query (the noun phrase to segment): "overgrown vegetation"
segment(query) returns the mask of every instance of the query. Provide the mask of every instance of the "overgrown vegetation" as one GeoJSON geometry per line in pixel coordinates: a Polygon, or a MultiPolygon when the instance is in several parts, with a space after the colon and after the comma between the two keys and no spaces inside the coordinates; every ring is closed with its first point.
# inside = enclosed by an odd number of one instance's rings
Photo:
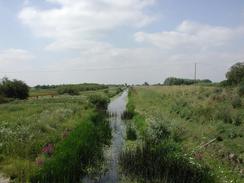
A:
{"type": "Polygon", "coordinates": [[[29,95],[29,88],[23,81],[17,80],[10,80],[7,78],[3,78],[1,82],[0,83],[0,103],[3,103],[5,101],[4,97],[9,98],[22,99],[26,99],[29,95]]]}
{"type": "Polygon", "coordinates": [[[132,141],[128,138],[126,147],[122,157],[121,166],[124,171],[132,180],[136,178],[133,182],[218,182],[232,182],[239,183],[243,182],[243,172],[244,166],[243,162],[244,154],[243,143],[244,119],[243,96],[240,97],[238,87],[224,88],[201,86],[152,86],[150,87],[136,87],[131,90],[128,105],[133,106],[133,117],[127,121],[128,127],[136,129],[137,139],[132,141]],[[157,124],[162,124],[162,126],[157,127],[157,124]]]}
{"type": "Polygon", "coordinates": [[[208,84],[213,82],[208,79],[200,80],[186,79],[171,77],[168,78],[166,78],[164,82],[164,85],[191,85],[196,83],[200,84],[198,83],[203,83],[208,84]]]}
{"type": "Polygon", "coordinates": [[[239,83],[244,82],[244,63],[242,62],[243,63],[238,63],[234,64],[226,74],[226,77],[229,84],[234,85],[241,84],[239,83]]]}
{"type": "Polygon", "coordinates": [[[95,165],[99,165],[99,161],[103,161],[103,146],[109,144],[111,137],[111,133],[109,125],[105,118],[104,114],[99,113],[95,114],[88,114],[88,116],[81,121],[74,131],[62,142],[58,144],[53,155],[48,159],[46,161],[41,169],[36,176],[32,178],[32,182],[41,182],[45,183],[50,182],[50,183],[57,182],[80,182],[81,178],[89,173],[88,170],[90,167],[94,167],[95,165]]]}
{"type": "Polygon", "coordinates": [[[135,94],[137,97],[137,90],[131,88],[127,108],[126,119],[130,121],[127,121],[127,145],[120,157],[120,164],[124,175],[134,182],[165,182],[180,183],[185,182],[189,183],[214,182],[214,179],[209,168],[201,162],[196,160],[189,154],[187,155],[180,146],[178,134],[177,132],[169,129],[166,125],[171,123],[160,118],[161,121],[156,121],[146,124],[146,122],[139,113],[135,112],[134,102],[136,101],[135,94]],[[133,146],[128,142],[133,142],[133,146]]]}
{"type": "Polygon", "coordinates": [[[1,100],[8,100],[9,103],[1,104],[0,107],[0,172],[11,178],[11,182],[37,182],[72,182],[79,177],[101,168],[103,158],[102,153],[102,146],[108,144],[111,137],[109,125],[104,116],[104,110],[110,100],[107,98],[117,94],[118,90],[117,86],[106,88],[107,92],[105,94],[104,89],[93,91],[85,91],[76,96],[62,95],[48,95],[54,90],[48,89],[34,90],[36,97],[32,97],[27,100],[18,100],[9,102],[10,99],[5,97],[1,100]],[[94,95],[102,96],[103,105],[103,109],[98,112],[95,105],[91,104],[89,98],[94,95]],[[84,163],[81,166],[79,160],[84,163]],[[42,95],[43,91],[48,94],[42,95]]]}

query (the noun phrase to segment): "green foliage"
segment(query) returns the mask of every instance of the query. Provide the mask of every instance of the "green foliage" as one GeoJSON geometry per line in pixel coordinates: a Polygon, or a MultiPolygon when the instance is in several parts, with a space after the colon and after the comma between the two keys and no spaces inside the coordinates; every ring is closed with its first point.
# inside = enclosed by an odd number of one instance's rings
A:
{"type": "MultiPolygon", "coordinates": [[[[239,172],[244,168],[243,164],[240,164],[228,159],[228,153],[232,152],[238,157],[242,157],[244,144],[243,136],[244,124],[244,115],[243,107],[238,107],[240,100],[243,102],[243,96],[236,96],[236,87],[228,87],[224,88],[204,86],[156,86],[144,87],[140,86],[133,89],[128,101],[133,103],[136,113],[132,120],[133,124],[141,124],[137,126],[144,124],[157,123],[162,123],[170,133],[170,137],[165,140],[173,142],[184,148],[182,152],[175,151],[181,156],[182,154],[192,154],[193,162],[195,158],[200,161],[200,166],[208,165],[211,169],[211,173],[216,175],[218,182],[232,182],[241,183],[243,180],[239,172]],[[205,147],[200,145],[209,142],[217,137],[217,140],[205,147]],[[235,96],[239,97],[236,103],[232,103],[235,96]],[[137,116],[144,116],[144,119],[136,120],[137,116]]],[[[171,180],[150,180],[142,178],[143,180],[137,182],[175,182],[171,180]]],[[[145,138],[150,142],[154,142],[148,138],[156,136],[153,132],[145,138]]],[[[140,168],[132,165],[130,171],[134,173],[134,169],[141,171],[140,168]]],[[[129,153],[127,158],[133,159],[134,153],[129,153]]],[[[134,152],[137,150],[133,149],[126,149],[126,152],[134,152]]],[[[150,167],[150,165],[141,163],[143,168],[150,167]]],[[[140,147],[142,138],[138,138],[137,141],[140,147]]],[[[139,128],[135,125],[138,134],[144,134],[139,132],[139,128]]],[[[131,176],[138,177],[139,172],[131,176]]],[[[156,138],[160,143],[160,138],[156,138]]],[[[149,124],[146,129],[150,126],[149,124]]]]}
{"type": "Polygon", "coordinates": [[[220,82],[219,85],[219,86],[224,87],[230,86],[231,84],[229,80],[224,80],[220,82]]]}
{"type": "Polygon", "coordinates": [[[226,106],[220,106],[218,110],[217,109],[215,118],[221,120],[225,123],[232,123],[232,117],[231,112],[229,108],[226,108],[226,106]]]}
{"type": "Polygon", "coordinates": [[[232,99],[231,103],[233,107],[234,108],[238,108],[242,106],[242,102],[240,97],[238,96],[234,96],[232,99]]]}
{"type": "Polygon", "coordinates": [[[0,94],[8,98],[24,99],[28,98],[29,94],[29,88],[23,81],[17,80],[12,80],[12,81],[7,78],[3,78],[1,83],[0,84],[0,94]]]}
{"type": "Polygon", "coordinates": [[[239,84],[242,81],[244,81],[244,63],[242,62],[243,63],[238,63],[234,64],[226,74],[226,77],[229,83],[233,85],[239,84]]]}
{"type": "Polygon", "coordinates": [[[95,94],[91,95],[90,95],[88,99],[89,103],[90,103],[96,107],[97,109],[106,110],[107,108],[107,106],[110,100],[107,96],[95,94]]]}
{"type": "Polygon", "coordinates": [[[171,77],[167,78],[166,79],[164,82],[164,85],[191,85],[195,83],[212,83],[211,81],[207,79],[201,80],[186,79],[171,77]]]}
{"type": "Polygon", "coordinates": [[[154,124],[157,126],[152,126],[148,135],[147,133],[145,140],[142,145],[138,145],[134,148],[128,148],[121,154],[120,159],[120,165],[124,173],[131,178],[140,182],[170,182],[179,183],[183,182],[194,183],[196,182],[201,183],[215,182],[208,167],[201,165],[196,161],[192,161],[194,159],[188,156],[183,153],[179,145],[170,139],[170,134],[167,128],[163,124],[158,125],[154,124]]]}
{"type": "Polygon", "coordinates": [[[58,93],[61,94],[77,95],[79,95],[79,90],[77,88],[70,86],[62,86],[64,87],[60,87],[58,90],[58,93]]]}
{"type": "Polygon", "coordinates": [[[61,182],[65,183],[74,182],[79,182],[80,179],[87,174],[87,168],[93,164],[97,164],[95,163],[103,160],[103,146],[109,142],[111,137],[111,132],[108,124],[105,120],[104,115],[98,114],[90,114],[85,118],[84,118],[74,130],[70,134],[64,141],[58,144],[52,157],[45,162],[43,167],[37,174],[36,176],[32,177],[32,182],[39,182],[37,183],[46,182],[44,183],[61,182]]]}
{"type": "Polygon", "coordinates": [[[244,82],[242,82],[238,88],[238,93],[240,96],[244,96],[244,82]]]}
{"type": "Polygon", "coordinates": [[[106,85],[91,83],[85,83],[81,84],[74,84],[58,85],[38,85],[33,88],[38,89],[58,89],[59,91],[59,88],[67,87],[69,88],[71,88],[69,87],[74,88],[79,91],[90,91],[95,90],[106,89],[109,87],[106,85]]]}
{"type": "Polygon", "coordinates": [[[137,136],[135,128],[130,124],[128,124],[126,128],[127,141],[128,140],[132,140],[133,141],[137,139],[137,136]]]}

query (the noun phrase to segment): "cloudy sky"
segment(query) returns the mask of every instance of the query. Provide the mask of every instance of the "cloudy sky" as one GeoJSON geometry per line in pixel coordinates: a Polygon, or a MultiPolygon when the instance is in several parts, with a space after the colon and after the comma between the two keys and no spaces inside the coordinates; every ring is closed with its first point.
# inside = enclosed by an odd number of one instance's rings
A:
{"type": "Polygon", "coordinates": [[[150,83],[156,83],[163,82],[166,77],[171,76],[193,78],[194,72],[194,63],[197,62],[197,77],[201,79],[208,78],[214,81],[224,80],[227,69],[236,62],[244,60],[244,0],[238,0],[0,0],[0,77],[6,76],[10,78],[16,78],[26,81],[29,85],[44,84],[75,83],[89,82],[108,83],[142,83],[146,81],[150,83]]]}

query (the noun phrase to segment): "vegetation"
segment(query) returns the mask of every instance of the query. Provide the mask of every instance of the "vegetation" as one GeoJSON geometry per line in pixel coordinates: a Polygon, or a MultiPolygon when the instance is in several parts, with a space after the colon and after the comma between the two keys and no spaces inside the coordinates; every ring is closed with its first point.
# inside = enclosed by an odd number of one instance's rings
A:
{"type": "Polygon", "coordinates": [[[95,95],[90,95],[88,99],[90,103],[96,107],[96,109],[106,110],[107,108],[107,106],[109,102],[110,101],[108,97],[103,95],[93,94],[95,95]]]}
{"type": "Polygon", "coordinates": [[[209,84],[207,83],[212,83],[211,81],[207,79],[201,80],[186,79],[171,77],[167,78],[164,82],[164,85],[191,85],[195,83],[204,83],[209,84]]]}
{"type": "Polygon", "coordinates": [[[244,82],[244,63],[238,63],[234,64],[230,69],[228,73],[227,71],[226,77],[229,84],[236,85],[242,82],[243,80],[244,82]]]}
{"type": "Polygon", "coordinates": [[[126,176],[129,176],[131,180],[137,179],[131,182],[226,182],[234,182],[239,183],[243,182],[243,172],[244,166],[243,162],[244,154],[243,134],[244,128],[244,110],[241,106],[244,98],[238,95],[238,88],[223,88],[203,86],[153,86],[149,87],[136,87],[131,89],[128,104],[132,110],[128,108],[129,111],[133,111],[133,117],[127,121],[127,126],[134,128],[137,135],[137,141],[128,139],[125,147],[124,152],[121,156],[121,166],[126,176]]]}
{"type": "Polygon", "coordinates": [[[61,94],[77,95],[79,95],[79,90],[77,88],[69,86],[62,86],[64,87],[60,87],[58,90],[58,93],[61,94]]]}
{"type": "Polygon", "coordinates": [[[110,143],[111,135],[110,127],[103,114],[98,114],[88,114],[88,117],[84,118],[79,124],[76,128],[64,141],[57,145],[55,152],[50,159],[47,160],[43,166],[43,168],[38,172],[36,176],[32,178],[32,182],[44,182],[42,183],[51,182],[78,182],[81,178],[89,173],[88,170],[91,167],[99,163],[99,161],[103,160],[103,146],[110,143]]]}
{"type": "Polygon", "coordinates": [[[72,182],[80,176],[91,173],[94,170],[99,170],[103,162],[102,146],[109,144],[111,136],[110,128],[103,111],[97,111],[95,106],[90,102],[90,96],[97,95],[102,95],[108,103],[108,98],[117,94],[119,86],[107,87],[107,93],[105,94],[104,89],[93,91],[85,91],[76,96],[62,95],[53,95],[53,89],[31,89],[30,95],[39,97],[32,97],[27,100],[18,100],[9,102],[9,99],[3,98],[3,100],[8,100],[9,103],[1,104],[0,109],[0,172],[11,178],[11,182],[72,182]],[[79,163],[80,159],[83,164],[79,163]]]}
{"type": "Polygon", "coordinates": [[[0,94],[2,97],[1,101],[4,101],[3,97],[10,98],[22,99],[26,99],[29,95],[29,88],[23,81],[17,80],[12,80],[12,81],[7,78],[3,78],[0,84],[0,94]]]}

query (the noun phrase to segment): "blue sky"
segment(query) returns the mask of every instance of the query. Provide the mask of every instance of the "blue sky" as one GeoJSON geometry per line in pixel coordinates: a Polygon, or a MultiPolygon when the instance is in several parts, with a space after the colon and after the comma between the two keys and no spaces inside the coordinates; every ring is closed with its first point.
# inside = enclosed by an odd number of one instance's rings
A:
{"type": "Polygon", "coordinates": [[[0,77],[4,76],[25,80],[29,85],[91,82],[108,83],[142,83],[146,81],[153,83],[163,82],[166,77],[172,76],[189,78],[193,77],[194,62],[198,63],[198,78],[208,78],[214,81],[219,81],[225,79],[225,74],[229,67],[236,62],[244,60],[244,1],[239,0],[123,0],[11,0],[0,0],[0,77]]]}

